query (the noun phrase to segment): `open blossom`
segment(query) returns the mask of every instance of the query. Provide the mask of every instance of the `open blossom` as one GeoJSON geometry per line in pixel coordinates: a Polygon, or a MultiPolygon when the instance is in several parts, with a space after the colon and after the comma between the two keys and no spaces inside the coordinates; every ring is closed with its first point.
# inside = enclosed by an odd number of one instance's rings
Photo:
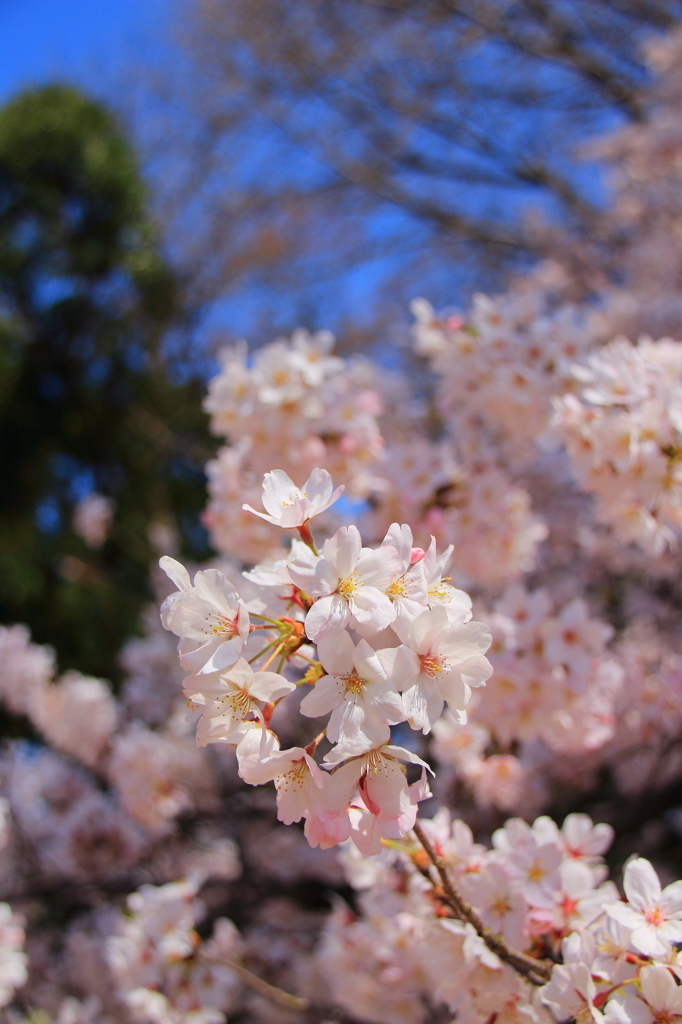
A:
{"type": "Polygon", "coordinates": [[[572,859],[581,861],[591,867],[598,881],[602,881],[604,867],[601,855],[608,849],[614,839],[614,829],[606,823],[594,824],[587,814],[575,813],[567,816],[560,830],[553,820],[546,816],[537,819],[533,830],[546,842],[557,844],[564,854],[572,859]]]}
{"type": "Polygon", "coordinates": [[[409,621],[426,608],[428,599],[427,586],[423,563],[424,551],[413,547],[413,537],[411,528],[406,524],[400,525],[394,522],[390,527],[381,545],[396,550],[402,564],[399,570],[395,567],[396,574],[386,589],[386,594],[394,604],[397,618],[402,618],[409,621]]]}
{"type": "Polygon", "coordinates": [[[643,968],[640,973],[641,996],[626,990],[619,992],[609,1002],[607,1011],[604,1018],[605,1024],[672,1024],[676,1021],[682,1021],[682,988],[676,982],[669,970],[664,965],[652,965],[643,968]]]}
{"type": "Polygon", "coordinates": [[[246,503],[242,506],[244,510],[249,511],[270,523],[286,528],[295,528],[301,526],[330,507],[340,497],[344,489],[343,485],[333,490],[332,478],[326,470],[316,468],[299,490],[284,470],[274,470],[265,474],[263,484],[263,502],[266,512],[259,512],[246,503]]]}
{"type": "Polygon", "coordinates": [[[607,914],[626,927],[632,929],[631,942],[638,951],[648,956],[665,955],[669,944],[682,941],[682,881],[674,882],[662,890],[658,877],[649,861],[643,858],[636,858],[628,863],[625,869],[623,885],[628,902],[609,903],[605,907],[607,914]]]}
{"type": "Polygon", "coordinates": [[[240,746],[240,776],[251,785],[258,785],[275,780],[278,796],[278,817],[288,825],[302,818],[314,796],[314,790],[323,788],[323,773],[310,754],[304,748],[296,747],[285,750],[275,750],[264,758],[243,757],[244,753],[252,751],[252,744],[248,746],[246,742],[240,746]]]}
{"type": "Polygon", "coordinates": [[[193,586],[189,586],[189,575],[182,565],[166,556],[160,560],[160,566],[179,587],[178,592],[165,601],[162,611],[162,621],[165,627],[180,637],[179,651],[182,667],[195,674],[212,672],[228,668],[236,662],[248,637],[250,629],[249,614],[235,588],[218,569],[207,569],[196,573],[193,586]]]}
{"type": "Polygon", "coordinates": [[[237,749],[240,776],[249,784],[258,785],[274,780],[277,792],[278,819],[287,825],[305,818],[305,834],[311,846],[328,848],[348,839],[351,829],[348,807],[350,796],[355,785],[354,780],[322,771],[308,751],[299,747],[280,750],[273,736],[264,757],[261,743],[253,730],[243,738],[237,749]]]}
{"type": "Polygon", "coordinates": [[[238,733],[242,724],[252,716],[262,720],[261,704],[275,701],[296,689],[295,685],[276,672],[262,671],[255,672],[244,658],[240,658],[231,668],[223,671],[188,677],[184,680],[184,693],[192,705],[203,708],[197,724],[197,744],[205,747],[208,743],[226,740],[238,733]]]}
{"type": "Polygon", "coordinates": [[[605,882],[595,889],[595,876],[587,865],[575,860],[564,860],[559,867],[560,885],[554,895],[553,925],[556,930],[565,934],[591,924],[598,918],[602,916],[604,905],[617,891],[613,882],[605,882]]]}
{"type": "Polygon", "coordinates": [[[436,547],[436,538],[432,537],[429,547],[424,554],[422,563],[426,581],[428,606],[432,608],[437,605],[445,606],[449,619],[453,622],[465,622],[470,621],[472,604],[470,596],[464,591],[454,587],[444,575],[451,560],[454,548],[452,544],[439,556],[436,547]]]}
{"type": "Polygon", "coordinates": [[[551,905],[552,895],[560,886],[559,868],[562,858],[561,850],[553,842],[537,843],[533,834],[531,843],[519,844],[511,850],[508,860],[508,869],[511,875],[518,880],[529,903],[539,905],[551,905]]]}
{"type": "Polygon", "coordinates": [[[403,563],[393,546],[385,545],[374,551],[363,547],[359,530],[354,526],[340,528],[323,546],[322,556],[305,556],[294,559],[289,566],[289,573],[294,583],[316,600],[304,619],[307,636],[315,642],[336,635],[350,625],[365,637],[378,632],[395,621],[395,608],[385,592],[391,581],[401,574],[403,563]]]}
{"type": "Polygon", "coordinates": [[[526,901],[519,885],[512,880],[502,866],[493,862],[487,862],[481,871],[462,876],[460,883],[463,894],[478,910],[482,920],[497,933],[503,934],[509,943],[517,949],[523,949],[525,944],[524,935],[524,920],[526,912],[526,901]]]}
{"type": "Polygon", "coordinates": [[[406,761],[431,771],[428,765],[415,754],[399,746],[383,744],[356,757],[339,743],[325,758],[325,766],[335,768],[333,777],[338,779],[339,785],[347,785],[349,794],[357,787],[362,804],[354,814],[353,840],[362,852],[375,854],[381,850],[381,838],[400,839],[412,828],[416,819],[418,801],[430,795],[424,779],[410,787],[399,761],[406,761]]]}
{"type": "Polygon", "coordinates": [[[347,630],[338,635],[318,642],[318,656],[327,674],[316,682],[313,689],[301,702],[301,712],[308,717],[319,717],[332,712],[326,731],[327,737],[331,742],[342,742],[345,748],[356,747],[358,752],[389,741],[390,727],[405,719],[401,697],[388,677],[379,656],[364,639],[355,646],[347,630]]]}
{"type": "Polygon", "coordinates": [[[544,655],[551,664],[559,663],[567,665],[577,673],[587,672],[593,659],[602,654],[605,645],[613,633],[613,628],[604,623],[589,617],[589,610],[585,601],[577,599],[564,607],[556,618],[548,618],[542,623],[541,632],[544,643],[544,655]]]}
{"type": "Polygon", "coordinates": [[[482,686],[492,673],[492,668],[485,655],[491,643],[491,636],[484,624],[477,622],[452,623],[445,608],[440,604],[431,610],[424,611],[410,623],[396,622],[395,629],[404,646],[384,653],[385,664],[391,662],[393,680],[402,691],[406,717],[412,726],[428,733],[441,714],[446,701],[452,711],[462,717],[471,696],[471,688],[482,686]]]}
{"type": "Polygon", "coordinates": [[[594,943],[590,935],[581,936],[575,932],[562,942],[562,951],[565,963],[554,966],[550,982],[542,988],[542,1001],[554,1010],[558,1019],[573,1018],[581,1024],[588,1024],[592,1021],[598,1024],[604,1020],[602,1013],[595,1005],[597,989],[591,970],[594,953],[594,943]]]}

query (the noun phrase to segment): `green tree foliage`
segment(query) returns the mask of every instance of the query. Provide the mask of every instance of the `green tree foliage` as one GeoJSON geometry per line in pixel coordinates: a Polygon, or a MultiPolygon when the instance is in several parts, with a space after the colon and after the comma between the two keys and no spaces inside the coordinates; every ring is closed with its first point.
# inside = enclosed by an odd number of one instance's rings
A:
{"type": "Polygon", "coordinates": [[[162,260],[145,206],[145,191],[131,149],[110,113],[71,88],[54,86],[24,93],[0,111],[0,622],[28,622],[36,641],[55,645],[61,666],[112,677],[120,642],[136,628],[142,603],[149,597],[148,570],[156,555],[150,534],[151,525],[162,522],[176,527],[187,555],[206,554],[198,515],[204,499],[202,469],[210,444],[200,403],[201,381],[173,382],[164,350],[181,326],[180,284],[162,260]],[[116,512],[108,539],[99,549],[90,548],[72,528],[73,510],[78,500],[92,490],[114,499],[116,512]]]}

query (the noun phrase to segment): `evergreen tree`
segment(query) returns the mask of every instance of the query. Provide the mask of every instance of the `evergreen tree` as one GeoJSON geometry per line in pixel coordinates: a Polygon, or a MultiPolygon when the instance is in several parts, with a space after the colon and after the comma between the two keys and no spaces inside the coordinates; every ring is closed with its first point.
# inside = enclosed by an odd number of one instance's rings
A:
{"type": "Polygon", "coordinates": [[[210,446],[200,400],[201,381],[172,382],[163,343],[182,323],[180,284],[162,258],[146,207],[145,189],[130,147],[110,112],[69,87],[53,86],[23,93],[0,112],[0,622],[26,621],[37,641],[54,644],[61,667],[113,677],[116,654],[124,637],[136,628],[142,603],[148,598],[148,569],[156,554],[149,533],[153,522],[176,523],[186,555],[200,554],[204,542],[198,516],[204,500],[202,466],[210,446]],[[99,548],[88,546],[73,528],[73,514],[79,500],[92,491],[112,499],[115,512],[107,540],[99,548]]]}

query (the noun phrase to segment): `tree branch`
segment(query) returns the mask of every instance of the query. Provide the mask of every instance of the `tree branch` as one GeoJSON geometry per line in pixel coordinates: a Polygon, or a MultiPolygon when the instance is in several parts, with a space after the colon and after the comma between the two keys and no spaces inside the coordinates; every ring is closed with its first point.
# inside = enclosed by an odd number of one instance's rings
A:
{"type": "Polygon", "coordinates": [[[539,960],[516,950],[509,946],[505,939],[483,923],[477,913],[461,896],[450,879],[446,862],[434,849],[417,821],[413,830],[425,852],[438,872],[448,904],[461,921],[471,924],[479,936],[491,950],[533,985],[541,986],[547,983],[551,976],[552,965],[548,962],[539,960]]]}
{"type": "Polygon", "coordinates": [[[312,1004],[308,998],[296,996],[282,989],[268,983],[244,967],[234,962],[225,960],[220,962],[237,974],[245,985],[265,998],[282,1007],[300,1012],[310,1009],[312,1004]]]}

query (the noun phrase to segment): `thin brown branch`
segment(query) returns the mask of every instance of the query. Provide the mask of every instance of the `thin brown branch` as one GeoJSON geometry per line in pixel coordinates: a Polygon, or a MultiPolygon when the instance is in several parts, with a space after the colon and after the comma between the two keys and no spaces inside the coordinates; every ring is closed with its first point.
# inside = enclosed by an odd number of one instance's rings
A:
{"type": "Polygon", "coordinates": [[[232,961],[221,961],[226,966],[237,974],[245,985],[265,998],[282,1007],[300,1012],[304,1012],[311,1008],[311,1003],[309,999],[294,995],[268,983],[244,967],[232,961]]]}
{"type": "Polygon", "coordinates": [[[438,873],[448,904],[461,921],[471,924],[479,936],[491,950],[533,985],[542,986],[550,980],[552,967],[551,963],[539,960],[524,953],[513,949],[503,937],[484,924],[474,909],[464,900],[455,887],[449,875],[446,861],[434,849],[417,821],[414,826],[415,835],[438,873]]]}

